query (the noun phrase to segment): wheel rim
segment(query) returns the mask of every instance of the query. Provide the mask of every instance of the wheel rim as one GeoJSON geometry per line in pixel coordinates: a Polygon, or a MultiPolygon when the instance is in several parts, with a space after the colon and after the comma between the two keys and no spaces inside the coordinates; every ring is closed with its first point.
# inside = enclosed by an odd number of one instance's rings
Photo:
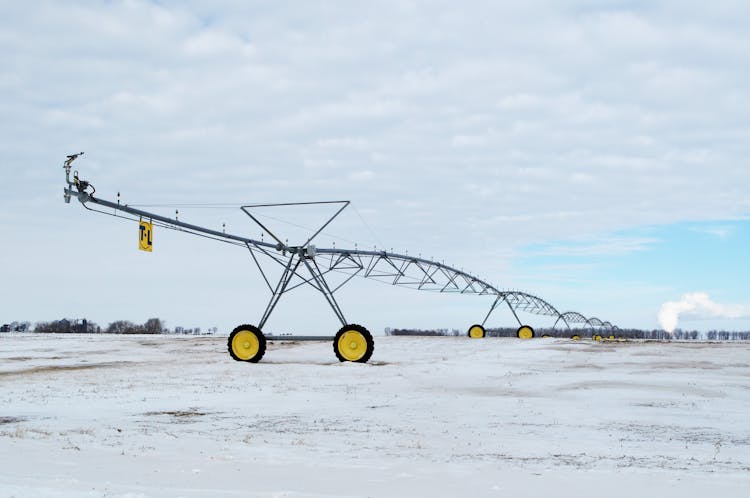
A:
{"type": "Polygon", "coordinates": [[[518,331],[518,337],[522,339],[529,339],[533,338],[533,331],[530,327],[526,326],[522,326],[518,331]]]}
{"type": "Polygon", "coordinates": [[[484,335],[484,330],[481,326],[477,325],[473,325],[469,330],[469,336],[472,338],[482,338],[484,335]]]}
{"type": "Polygon", "coordinates": [[[357,331],[351,330],[343,333],[338,340],[338,351],[346,360],[355,362],[363,357],[367,351],[367,341],[364,335],[357,331]]]}
{"type": "Polygon", "coordinates": [[[257,355],[260,349],[260,343],[257,336],[252,331],[242,330],[236,334],[232,340],[232,350],[235,355],[242,360],[248,360],[257,355]]]}
{"type": "Polygon", "coordinates": [[[579,340],[580,338],[580,336],[576,335],[574,335],[570,338],[573,340],[579,340]]]}

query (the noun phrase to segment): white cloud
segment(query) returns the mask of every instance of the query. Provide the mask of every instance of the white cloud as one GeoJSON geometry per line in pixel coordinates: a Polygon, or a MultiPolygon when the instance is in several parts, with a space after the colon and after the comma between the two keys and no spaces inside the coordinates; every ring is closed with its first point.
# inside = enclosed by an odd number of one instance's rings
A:
{"type": "Polygon", "coordinates": [[[487,137],[484,135],[458,135],[453,137],[451,142],[454,146],[459,147],[479,147],[484,146],[487,142],[487,137]]]}
{"type": "Polygon", "coordinates": [[[576,184],[590,184],[595,183],[595,178],[593,175],[584,173],[573,173],[570,177],[570,182],[576,184]]]}
{"type": "Polygon", "coordinates": [[[520,93],[502,97],[498,105],[498,108],[504,110],[533,109],[537,109],[544,104],[541,100],[540,96],[526,93],[520,93]]]}
{"type": "Polygon", "coordinates": [[[242,56],[251,56],[256,52],[255,48],[250,44],[240,39],[238,36],[218,30],[211,30],[201,32],[188,38],[183,44],[186,54],[193,56],[209,56],[213,57],[225,55],[242,56]]]}
{"type": "Polygon", "coordinates": [[[352,137],[337,137],[335,138],[326,138],[317,141],[317,146],[325,148],[334,148],[357,149],[359,150],[366,149],[368,145],[368,141],[366,139],[359,137],[354,138],[352,137]]]}
{"type": "Polygon", "coordinates": [[[718,318],[731,319],[750,318],[750,305],[726,304],[721,304],[713,302],[707,293],[699,292],[683,294],[681,301],[672,301],[663,303],[660,308],[657,316],[660,326],[666,331],[671,333],[677,328],[680,317],[684,315],[695,318],[718,318]]]}
{"type": "Polygon", "coordinates": [[[369,170],[359,170],[361,171],[355,171],[351,172],[348,176],[349,180],[359,182],[363,182],[372,181],[375,177],[375,173],[369,170]]]}
{"type": "Polygon", "coordinates": [[[729,238],[732,234],[734,230],[732,226],[720,225],[716,225],[710,226],[704,226],[692,227],[691,230],[698,233],[702,233],[706,234],[711,235],[720,239],[725,240],[729,238]]]}
{"type": "Polygon", "coordinates": [[[546,256],[565,257],[578,257],[609,256],[622,255],[647,250],[655,243],[659,241],[657,239],[641,237],[613,237],[611,238],[602,238],[588,242],[559,245],[552,245],[536,252],[533,254],[546,256]]]}

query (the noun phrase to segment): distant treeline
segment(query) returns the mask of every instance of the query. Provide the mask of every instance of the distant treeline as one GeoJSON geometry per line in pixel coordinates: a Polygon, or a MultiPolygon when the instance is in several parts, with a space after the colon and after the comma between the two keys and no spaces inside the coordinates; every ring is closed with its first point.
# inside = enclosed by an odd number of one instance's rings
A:
{"type": "MultiPolygon", "coordinates": [[[[605,337],[640,339],[665,340],[750,340],[750,331],[723,331],[714,330],[706,332],[694,331],[686,331],[678,329],[671,333],[658,329],[651,330],[635,329],[618,329],[613,331],[606,329],[565,329],[539,328],[535,330],[535,336],[540,337],[545,335],[557,338],[569,338],[575,335],[583,338],[598,335],[605,337]]],[[[468,332],[457,329],[413,329],[385,328],[386,335],[399,336],[466,336],[468,332]]],[[[517,328],[487,328],[486,337],[516,337],[517,328]]]]}
{"type": "MultiPolygon", "coordinates": [[[[13,322],[0,326],[0,332],[74,333],[142,334],[183,334],[192,335],[215,334],[219,330],[216,326],[202,331],[201,327],[190,328],[177,326],[172,329],[166,327],[165,322],[158,318],[150,318],[143,325],[125,320],[118,320],[111,323],[106,327],[101,327],[94,322],[84,319],[64,319],[47,322],[39,322],[32,326],[31,322],[13,322]]],[[[600,328],[593,330],[589,328],[563,329],[559,328],[538,328],[534,330],[537,337],[546,336],[558,338],[569,338],[576,335],[582,338],[598,335],[607,338],[611,336],[618,338],[663,340],[718,340],[722,341],[741,340],[750,340],[750,331],[734,331],[714,330],[705,332],[676,330],[670,334],[663,330],[623,329],[611,330],[600,328]]],[[[385,334],[392,336],[466,336],[468,331],[453,328],[427,329],[385,328],[385,334]]],[[[489,337],[516,337],[517,328],[488,328],[485,333],[489,337]]]]}
{"type": "Polygon", "coordinates": [[[0,326],[0,332],[26,332],[49,333],[98,333],[121,334],[182,334],[197,335],[214,333],[219,329],[215,327],[202,331],[201,327],[189,328],[178,326],[173,329],[166,328],[164,321],[158,318],[151,318],[141,325],[125,320],[118,320],[111,323],[104,329],[96,323],[86,319],[64,319],[47,322],[38,322],[32,327],[31,322],[13,322],[0,326]]]}

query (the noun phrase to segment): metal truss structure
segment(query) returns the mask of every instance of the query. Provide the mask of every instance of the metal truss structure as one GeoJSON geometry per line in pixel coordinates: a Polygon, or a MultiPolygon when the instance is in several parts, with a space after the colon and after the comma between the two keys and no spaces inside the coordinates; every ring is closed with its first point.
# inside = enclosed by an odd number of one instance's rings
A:
{"type": "Polygon", "coordinates": [[[342,325],[346,327],[348,323],[335,297],[336,293],[352,279],[358,276],[398,286],[433,292],[495,297],[483,321],[473,327],[480,327],[483,338],[485,324],[495,310],[503,305],[507,306],[521,327],[525,327],[517,312],[543,316],[556,317],[555,327],[561,320],[569,330],[572,324],[585,324],[591,328],[598,327],[614,328],[610,323],[594,318],[588,318],[577,312],[560,313],[556,308],[542,298],[516,290],[502,290],[476,276],[438,261],[388,251],[330,248],[318,248],[311,243],[348,205],[350,201],[328,201],[324,202],[247,205],[239,206],[264,232],[268,233],[275,243],[255,239],[195,225],[123,204],[93,196],[93,186],[88,182],[79,179],[77,170],[70,179],[71,163],[81,154],[69,155],[65,165],[67,187],[63,190],[66,203],[75,196],[86,209],[130,220],[147,220],[154,225],[212,239],[246,248],[249,252],[271,294],[270,299],[258,323],[257,329],[263,328],[283,295],[303,286],[309,286],[321,293],[342,325]],[[254,208],[313,204],[341,205],[337,211],[301,245],[289,245],[262,223],[253,212],[254,208]],[[281,275],[276,280],[264,262],[281,268],[281,275]]]}
{"type": "Polygon", "coordinates": [[[505,303],[519,324],[524,325],[516,313],[520,311],[538,315],[561,317],[560,313],[550,304],[539,297],[520,291],[501,290],[476,276],[442,263],[418,257],[386,251],[347,249],[326,249],[309,246],[302,248],[287,248],[291,254],[284,256],[285,250],[280,254],[273,252],[262,246],[246,243],[247,247],[273,296],[272,300],[262,318],[259,327],[262,328],[281,294],[288,292],[306,284],[311,285],[325,295],[342,324],[347,323],[333,295],[353,278],[359,276],[397,286],[432,292],[487,296],[495,296],[495,300],[481,324],[485,324],[494,310],[505,303]],[[269,258],[285,269],[281,278],[274,287],[256,253],[269,258]],[[333,287],[328,284],[327,276],[333,272],[344,274],[345,279],[333,287]],[[299,280],[290,286],[291,280],[295,275],[299,280]],[[305,275],[298,271],[303,267],[307,270],[305,275]]]}
{"type": "Polygon", "coordinates": [[[581,324],[589,327],[593,331],[598,328],[602,328],[611,331],[615,330],[618,328],[607,321],[603,321],[595,317],[588,318],[577,312],[573,311],[569,311],[560,314],[553,325],[553,329],[561,319],[570,329],[570,324],[581,324]]]}

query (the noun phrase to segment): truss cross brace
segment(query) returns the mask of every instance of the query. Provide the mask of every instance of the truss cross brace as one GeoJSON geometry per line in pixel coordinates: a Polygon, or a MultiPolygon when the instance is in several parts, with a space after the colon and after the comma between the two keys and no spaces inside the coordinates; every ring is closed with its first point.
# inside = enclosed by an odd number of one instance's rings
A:
{"type": "Polygon", "coordinates": [[[519,326],[523,326],[523,324],[519,318],[516,312],[510,303],[506,298],[506,296],[498,296],[493,303],[490,309],[481,324],[483,326],[484,326],[489,317],[496,308],[504,301],[519,324],[519,326]]]}
{"type": "Polygon", "coordinates": [[[482,328],[485,325],[488,319],[492,313],[504,298],[503,296],[502,299],[499,295],[493,303],[491,307],[481,324],[482,328]]]}
{"type": "Polygon", "coordinates": [[[258,327],[262,329],[286,289],[300,264],[299,260],[293,265],[296,255],[293,255],[289,260],[274,290],[273,290],[271,299],[268,304],[260,321],[258,327]]]}
{"type": "MultiPolygon", "coordinates": [[[[560,320],[564,321],[563,322],[566,326],[569,331],[571,329],[570,325],[563,315],[564,314],[559,314],[557,319],[552,326],[553,330],[560,320]]],[[[593,326],[592,329],[593,331],[593,326]]]]}
{"type": "Polygon", "coordinates": [[[346,320],[323,274],[316,262],[312,258],[312,264],[303,256],[299,256],[304,263],[315,282],[314,287],[318,289],[323,294],[339,320],[343,326],[347,325],[346,320]]]}
{"type": "MultiPolygon", "coordinates": [[[[331,289],[328,284],[322,271],[314,260],[308,260],[303,251],[291,255],[285,266],[281,276],[274,288],[269,287],[272,291],[272,296],[259,322],[258,327],[262,329],[265,325],[283,295],[288,292],[302,285],[307,284],[319,291],[323,295],[336,316],[343,326],[347,323],[342,311],[335,298],[331,289]],[[310,273],[310,279],[306,279],[297,272],[301,265],[310,273]],[[295,275],[300,278],[302,282],[291,287],[289,285],[295,275]]],[[[268,282],[264,273],[263,278],[268,282]]],[[[257,265],[257,259],[253,256],[257,265]]]]}

